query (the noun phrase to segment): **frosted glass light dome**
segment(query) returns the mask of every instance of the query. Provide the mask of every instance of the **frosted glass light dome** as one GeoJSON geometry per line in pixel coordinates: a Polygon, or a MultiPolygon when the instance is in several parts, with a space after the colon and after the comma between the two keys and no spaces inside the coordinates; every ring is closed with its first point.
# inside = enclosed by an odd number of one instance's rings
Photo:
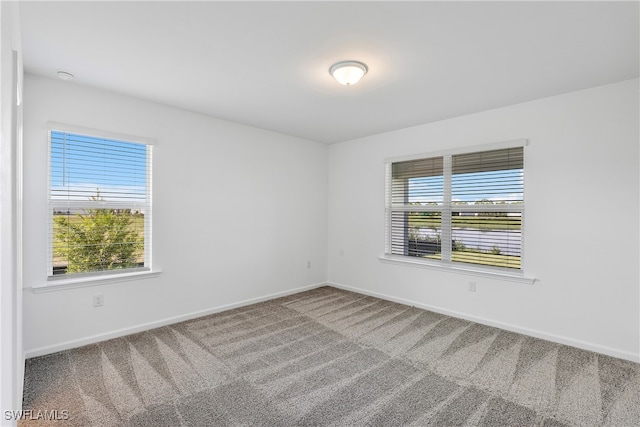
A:
{"type": "Polygon", "coordinates": [[[357,61],[341,61],[331,66],[329,70],[330,74],[342,85],[352,85],[356,83],[367,73],[368,69],[364,63],[357,61]]]}

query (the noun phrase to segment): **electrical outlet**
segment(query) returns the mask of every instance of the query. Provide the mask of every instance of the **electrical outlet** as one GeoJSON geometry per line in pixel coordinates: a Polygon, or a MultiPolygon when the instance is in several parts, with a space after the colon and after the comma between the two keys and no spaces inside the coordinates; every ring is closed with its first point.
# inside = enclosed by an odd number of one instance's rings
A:
{"type": "Polygon", "coordinates": [[[100,295],[94,295],[93,298],[93,307],[99,307],[103,306],[104,302],[104,297],[101,293],[100,295]]]}
{"type": "Polygon", "coordinates": [[[307,264],[307,269],[310,269],[311,267],[311,261],[308,261],[307,264]]]}
{"type": "Polygon", "coordinates": [[[468,291],[472,292],[476,292],[476,282],[474,281],[469,281],[468,284],[468,291]]]}

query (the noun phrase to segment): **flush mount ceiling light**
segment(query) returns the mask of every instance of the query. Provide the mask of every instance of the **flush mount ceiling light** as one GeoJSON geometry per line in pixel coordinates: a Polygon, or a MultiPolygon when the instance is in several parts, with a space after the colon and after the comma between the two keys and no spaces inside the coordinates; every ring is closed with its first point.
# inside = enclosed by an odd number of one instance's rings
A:
{"type": "Polygon", "coordinates": [[[368,67],[364,63],[357,61],[353,61],[342,61],[332,65],[329,70],[330,74],[342,85],[352,85],[357,83],[368,71],[368,67]]]}
{"type": "Polygon", "coordinates": [[[72,73],[64,71],[57,71],[57,75],[61,80],[68,81],[72,80],[74,77],[74,75],[72,73]]]}

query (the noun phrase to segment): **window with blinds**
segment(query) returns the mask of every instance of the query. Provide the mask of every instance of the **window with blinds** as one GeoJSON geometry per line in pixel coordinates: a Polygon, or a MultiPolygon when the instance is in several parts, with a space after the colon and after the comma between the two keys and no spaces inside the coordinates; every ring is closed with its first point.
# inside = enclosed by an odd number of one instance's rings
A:
{"type": "Polygon", "coordinates": [[[522,222],[524,211],[524,150],[522,146],[487,151],[458,154],[387,163],[386,254],[423,258],[448,263],[463,263],[520,270],[522,253],[522,222]]]}
{"type": "Polygon", "coordinates": [[[49,192],[48,196],[50,225],[49,230],[49,277],[65,277],[72,274],[92,274],[126,270],[148,270],[150,265],[151,183],[151,145],[51,130],[49,134],[49,192]]]}

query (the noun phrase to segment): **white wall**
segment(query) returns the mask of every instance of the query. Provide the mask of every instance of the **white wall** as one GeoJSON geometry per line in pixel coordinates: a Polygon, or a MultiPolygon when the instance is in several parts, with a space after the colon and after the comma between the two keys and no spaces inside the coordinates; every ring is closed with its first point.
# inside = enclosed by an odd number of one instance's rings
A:
{"type": "Polygon", "coordinates": [[[390,297],[470,319],[633,360],[640,360],[639,321],[639,159],[638,79],[623,82],[360,139],[329,146],[329,282],[368,293],[390,297]],[[538,279],[534,286],[438,271],[380,263],[378,258],[384,250],[384,158],[511,140],[526,137],[530,143],[525,152],[525,204],[524,255],[525,273],[538,279]],[[466,291],[469,279],[477,281],[477,293],[466,291]]]}
{"type": "Polygon", "coordinates": [[[0,168],[0,349],[0,408],[1,412],[0,425],[16,425],[15,419],[6,420],[5,411],[20,409],[22,392],[24,367],[24,355],[22,349],[22,319],[19,262],[17,251],[19,244],[20,211],[16,202],[20,197],[19,175],[21,108],[18,104],[18,90],[21,86],[21,48],[17,5],[0,1],[0,168]]]}
{"type": "Polygon", "coordinates": [[[25,79],[24,122],[24,213],[24,335],[27,354],[32,356],[180,319],[199,313],[325,282],[326,276],[327,215],[327,145],[257,129],[65,82],[26,75],[25,79]],[[163,270],[157,278],[35,294],[29,287],[46,283],[47,229],[47,130],[44,124],[49,121],[155,139],[153,166],[153,268],[163,270]],[[104,294],[104,307],[92,308],[93,294],[104,294]]]}

